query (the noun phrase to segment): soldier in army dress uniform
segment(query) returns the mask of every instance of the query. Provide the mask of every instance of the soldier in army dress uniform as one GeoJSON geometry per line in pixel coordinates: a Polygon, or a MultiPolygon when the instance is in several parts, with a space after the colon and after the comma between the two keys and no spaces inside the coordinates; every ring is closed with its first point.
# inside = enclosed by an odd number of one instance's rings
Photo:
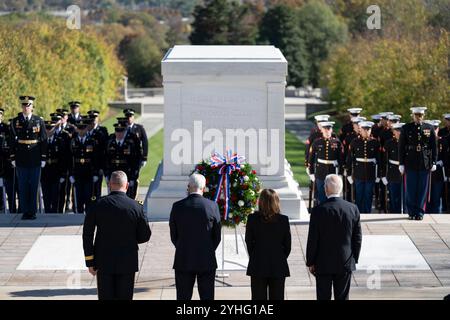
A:
{"type": "Polygon", "coordinates": [[[100,166],[99,173],[99,179],[94,185],[94,194],[97,199],[101,196],[101,190],[103,179],[105,169],[104,166],[105,161],[102,159],[106,157],[106,147],[109,137],[107,128],[103,126],[99,125],[99,111],[95,110],[88,111],[89,118],[93,121],[88,127],[88,135],[92,137],[96,142],[96,147],[98,151],[99,160],[98,162],[100,166]]]}
{"type": "Polygon", "coordinates": [[[326,176],[330,174],[337,174],[342,175],[343,171],[343,148],[341,142],[336,138],[332,136],[332,129],[335,122],[323,122],[321,124],[323,135],[322,137],[315,140],[310,149],[309,158],[309,164],[308,173],[312,182],[316,184],[316,186],[318,197],[318,204],[324,203],[327,199],[324,186],[326,176]]]}
{"type": "Polygon", "coordinates": [[[41,182],[45,212],[48,213],[62,213],[60,202],[61,200],[60,193],[63,189],[64,183],[67,179],[66,174],[67,174],[70,162],[70,154],[68,141],[62,134],[56,135],[55,131],[56,125],[60,119],[60,117],[53,116],[51,121],[47,121],[45,122],[48,139],[47,156],[47,165],[42,169],[41,182]]]}
{"type": "Polygon", "coordinates": [[[21,103],[23,112],[12,120],[10,128],[11,134],[11,162],[16,171],[18,179],[19,195],[19,207],[23,214],[22,219],[36,219],[37,205],[37,198],[41,169],[46,166],[47,143],[47,138],[44,121],[42,118],[32,114],[35,97],[29,96],[19,96],[21,103]]]}
{"type": "Polygon", "coordinates": [[[360,123],[360,136],[352,141],[350,145],[346,162],[346,168],[348,176],[347,179],[352,186],[354,184],[355,201],[358,208],[361,213],[371,213],[372,209],[372,205],[375,182],[379,180],[379,172],[378,167],[380,164],[380,146],[378,141],[371,136],[371,129],[375,123],[366,121],[360,123]]]}
{"type": "MultiPolygon", "coordinates": [[[[108,182],[112,172],[117,171],[122,171],[126,173],[128,178],[129,184],[134,185],[138,179],[141,160],[142,159],[141,148],[131,136],[126,136],[127,125],[120,123],[114,124],[115,130],[114,136],[109,139],[106,149],[106,156],[105,173],[108,182]]],[[[136,193],[130,190],[127,190],[127,194],[130,198],[135,199],[136,193]]]]}
{"type": "Polygon", "coordinates": [[[77,132],[71,139],[70,149],[71,155],[70,182],[74,187],[74,204],[73,208],[75,213],[84,213],[92,198],[95,196],[93,187],[94,183],[98,181],[99,170],[99,166],[98,162],[100,158],[97,153],[95,140],[88,136],[87,131],[87,124],[81,121],[76,124],[77,132]]]}
{"type": "Polygon", "coordinates": [[[399,158],[400,164],[399,169],[401,173],[406,175],[405,179],[406,183],[406,210],[411,220],[423,220],[423,216],[425,212],[427,198],[430,192],[431,172],[436,171],[437,151],[436,135],[433,126],[424,122],[424,115],[427,107],[411,107],[414,121],[403,126],[400,138],[399,149],[399,158]]]}

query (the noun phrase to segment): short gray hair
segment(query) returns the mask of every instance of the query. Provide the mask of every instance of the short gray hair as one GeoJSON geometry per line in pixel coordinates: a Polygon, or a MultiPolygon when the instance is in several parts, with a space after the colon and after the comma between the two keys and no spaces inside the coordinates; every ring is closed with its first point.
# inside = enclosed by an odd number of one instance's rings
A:
{"type": "Polygon", "coordinates": [[[206,180],[204,176],[200,174],[196,173],[193,173],[189,178],[189,183],[188,185],[190,189],[195,190],[202,190],[204,189],[206,184],[206,180]]]}
{"type": "Polygon", "coordinates": [[[110,183],[118,186],[123,187],[127,184],[128,181],[126,173],[122,171],[113,171],[110,178],[110,183]]]}
{"type": "Polygon", "coordinates": [[[330,194],[341,194],[343,187],[343,183],[342,179],[339,175],[333,174],[331,174],[326,176],[325,181],[325,189],[326,191],[327,189],[330,194]]]}

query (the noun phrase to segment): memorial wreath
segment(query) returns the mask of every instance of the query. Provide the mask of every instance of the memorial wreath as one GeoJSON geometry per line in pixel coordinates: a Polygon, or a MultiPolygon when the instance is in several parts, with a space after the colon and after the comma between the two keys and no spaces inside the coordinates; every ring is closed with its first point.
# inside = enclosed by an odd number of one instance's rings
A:
{"type": "Polygon", "coordinates": [[[250,164],[244,162],[244,158],[230,151],[224,156],[215,152],[210,159],[201,161],[195,168],[193,172],[201,174],[206,178],[206,186],[204,196],[218,203],[222,221],[222,225],[229,227],[235,227],[241,223],[246,223],[248,215],[254,212],[257,204],[257,200],[261,189],[261,183],[255,171],[250,164]]]}

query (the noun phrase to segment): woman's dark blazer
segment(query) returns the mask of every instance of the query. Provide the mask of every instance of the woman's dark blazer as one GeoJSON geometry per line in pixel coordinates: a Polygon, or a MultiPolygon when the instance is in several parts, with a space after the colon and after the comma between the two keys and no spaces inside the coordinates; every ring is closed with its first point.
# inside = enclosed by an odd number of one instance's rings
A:
{"type": "Polygon", "coordinates": [[[248,276],[279,278],[290,276],[289,268],[287,260],[291,250],[291,237],[289,221],[288,217],[284,215],[278,214],[269,222],[265,222],[262,216],[257,211],[253,214],[249,215],[246,227],[246,232],[245,239],[247,246],[249,257],[249,262],[247,272],[248,276]]]}

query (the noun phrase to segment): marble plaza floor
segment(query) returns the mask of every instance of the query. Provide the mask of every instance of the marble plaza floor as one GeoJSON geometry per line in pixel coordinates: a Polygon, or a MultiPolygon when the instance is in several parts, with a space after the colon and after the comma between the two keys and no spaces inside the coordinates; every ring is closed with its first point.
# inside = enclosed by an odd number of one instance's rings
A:
{"type": "MultiPolygon", "coordinates": [[[[403,215],[374,215],[362,215],[364,238],[360,264],[352,279],[351,299],[441,299],[450,292],[450,215],[436,215],[426,216],[423,222],[410,221],[403,215]]],[[[21,221],[20,216],[0,214],[0,299],[97,299],[94,278],[85,271],[81,244],[82,224],[84,217],[80,215],[40,215],[36,221],[21,221]]],[[[149,243],[140,246],[140,270],[136,278],[135,299],[175,299],[175,292],[172,265],[174,249],[170,241],[168,223],[151,223],[153,235],[149,243]]],[[[245,230],[242,226],[236,231],[226,230],[223,249],[225,260],[224,265],[225,271],[217,271],[222,277],[216,281],[216,299],[250,299],[249,279],[245,274],[245,267],[248,260],[243,240],[245,230]]],[[[305,265],[305,253],[308,229],[308,222],[292,222],[292,251],[289,261],[292,276],[287,279],[286,295],[288,299],[315,299],[314,278],[309,274],[305,265]]],[[[222,245],[217,252],[219,268],[222,268],[222,245]]]]}

